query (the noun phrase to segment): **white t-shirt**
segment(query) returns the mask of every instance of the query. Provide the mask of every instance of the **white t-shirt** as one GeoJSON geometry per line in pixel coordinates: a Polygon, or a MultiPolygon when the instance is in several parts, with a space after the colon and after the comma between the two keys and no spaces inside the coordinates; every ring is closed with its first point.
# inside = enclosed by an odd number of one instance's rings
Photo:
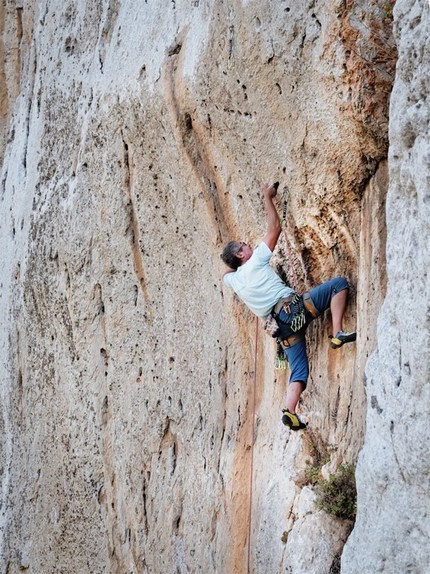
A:
{"type": "Polygon", "coordinates": [[[224,277],[224,281],[227,286],[231,287],[240,298],[254,314],[261,318],[265,318],[271,311],[279,299],[289,296],[295,292],[285,285],[269,263],[273,253],[263,241],[254,251],[250,259],[234,272],[227,273],[224,277]]]}

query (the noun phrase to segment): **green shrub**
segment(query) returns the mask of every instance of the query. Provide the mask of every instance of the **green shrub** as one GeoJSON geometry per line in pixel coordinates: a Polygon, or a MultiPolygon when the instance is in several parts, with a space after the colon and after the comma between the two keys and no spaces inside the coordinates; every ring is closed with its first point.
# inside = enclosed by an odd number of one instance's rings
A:
{"type": "Polygon", "coordinates": [[[316,487],[317,498],[315,503],[317,508],[340,518],[355,520],[357,495],[356,491],[355,474],[355,465],[351,464],[345,465],[340,464],[335,474],[331,474],[328,480],[322,480],[316,487]]]}
{"type": "Polygon", "coordinates": [[[396,0],[387,0],[382,6],[387,18],[391,20],[393,19],[393,10],[396,0]]]}
{"type": "Polygon", "coordinates": [[[319,464],[315,466],[311,464],[304,472],[302,481],[303,485],[310,485],[314,486],[320,482],[321,478],[320,474],[322,466],[319,464]]]}

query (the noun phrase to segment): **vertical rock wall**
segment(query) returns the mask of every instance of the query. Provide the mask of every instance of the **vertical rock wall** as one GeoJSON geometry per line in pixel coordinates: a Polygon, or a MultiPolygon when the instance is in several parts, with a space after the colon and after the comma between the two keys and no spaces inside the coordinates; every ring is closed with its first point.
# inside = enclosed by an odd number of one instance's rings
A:
{"type": "Polygon", "coordinates": [[[430,109],[429,105],[430,25],[429,4],[424,1],[409,2],[397,1],[395,9],[395,30],[399,51],[396,79],[390,105],[390,184],[387,200],[388,237],[387,242],[387,296],[379,315],[377,337],[378,348],[369,361],[366,370],[366,385],[368,406],[366,439],[357,470],[358,498],[358,513],[356,526],[347,544],[342,561],[342,572],[408,572],[425,573],[429,571],[427,549],[430,540],[429,503],[429,431],[428,415],[430,408],[429,372],[430,316],[428,266],[430,153],[429,144],[430,109]]]}
{"type": "MultiPolygon", "coordinates": [[[[376,346],[376,318],[385,295],[385,195],[387,191],[388,106],[396,59],[390,2],[219,1],[55,2],[2,2],[0,17],[2,155],[1,193],[1,399],[0,436],[1,488],[0,551],[3,572],[202,572],[237,573],[250,572],[334,573],[352,524],[315,510],[313,490],[300,479],[312,460],[312,443],[324,445],[332,455],[323,470],[327,476],[341,462],[355,462],[366,435],[366,397],[363,377],[365,362],[376,346]],[[345,328],[359,327],[358,343],[335,352],[328,349],[329,316],[310,327],[311,379],[300,408],[311,432],[290,435],[279,421],[289,374],[273,371],[274,343],[259,329],[255,364],[255,319],[222,283],[221,245],[232,238],[257,242],[266,229],[261,184],[277,180],[291,189],[287,227],[301,292],[339,273],[353,284],[345,328]],[[251,538],[248,534],[254,380],[256,404],[251,538]]],[[[353,565],[366,528],[361,509],[347,558],[353,565]]],[[[273,264],[288,283],[293,282],[281,240],[273,264]]],[[[374,476],[360,486],[369,494],[374,476]]],[[[376,405],[368,391],[369,414],[376,405]]]]}

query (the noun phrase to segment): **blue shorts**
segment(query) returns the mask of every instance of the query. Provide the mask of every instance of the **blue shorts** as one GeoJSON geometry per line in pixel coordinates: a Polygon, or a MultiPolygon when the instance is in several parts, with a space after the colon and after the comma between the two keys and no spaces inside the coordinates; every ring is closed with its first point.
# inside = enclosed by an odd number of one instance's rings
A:
{"type": "MultiPolygon", "coordinates": [[[[295,345],[284,349],[285,354],[290,366],[290,382],[302,382],[304,391],[306,387],[309,374],[309,367],[306,349],[306,342],[304,339],[295,345]]],[[[315,307],[321,314],[329,308],[332,297],[341,291],[349,288],[348,282],[343,277],[339,277],[326,282],[311,290],[309,293],[315,307]]],[[[306,313],[306,321],[304,325],[297,334],[305,332],[308,326],[314,318],[310,313],[306,313]]],[[[282,309],[278,316],[284,323],[291,323],[291,317],[282,309]]]]}

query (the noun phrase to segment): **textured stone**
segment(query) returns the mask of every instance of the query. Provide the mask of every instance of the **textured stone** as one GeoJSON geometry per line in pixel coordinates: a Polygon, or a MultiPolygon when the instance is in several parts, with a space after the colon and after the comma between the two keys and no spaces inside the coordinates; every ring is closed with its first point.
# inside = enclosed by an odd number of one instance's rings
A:
{"type": "MultiPolygon", "coordinates": [[[[314,509],[314,492],[300,480],[313,459],[312,444],[329,446],[330,458],[323,471],[326,476],[341,462],[354,462],[364,442],[366,403],[363,367],[376,346],[376,318],[386,292],[386,262],[389,279],[384,321],[397,314],[400,287],[425,260],[408,261],[397,282],[398,260],[394,242],[385,261],[385,195],[387,191],[388,104],[397,53],[391,33],[392,22],[386,2],[223,1],[68,2],[34,0],[24,4],[5,2],[1,8],[1,149],[4,154],[0,188],[1,386],[0,446],[1,480],[0,553],[3,572],[238,573],[249,571],[326,574],[336,566],[351,525],[314,509]],[[259,329],[255,364],[255,319],[222,283],[221,245],[233,238],[258,241],[266,229],[261,184],[277,180],[290,188],[287,228],[301,292],[335,275],[346,275],[353,285],[344,327],[360,329],[357,343],[335,351],[329,350],[330,316],[313,323],[308,332],[312,374],[299,411],[310,424],[309,433],[290,434],[279,421],[289,373],[273,372],[274,342],[259,329]],[[252,513],[250,522],[251,444],[254,448],[252,513]]],[[[368,426],[375,445],[374,412],[390,418],[384,393],[372,381],[372,364],[381,356],[387,394],[397,374],[387,352],[407,353],[411,372],[425,377],[426,365],[413,360],[412,342],[396,339],[391,325],[389,339],[381,336],[368,368],[368,426]]],[[[425,108],[411,107],[405,124],[405,107],[391,113],[391,129],[401,132],[397,139],[426,147],[419,129],[426,123],[425,108]]],[[[392,188],[389,230],[412,210],[401,186],[392,188]]],[[[360,463],[360,486],[369,496],[383,486],[386,477],[366,470],[366,448],[360,463]]],[[[391,152],[390,174],[398,186],[420,170],[391,152]]],[[[399,77],[405,91],[411,79],[418,85],[413,48],[409,47],[399,77]]],[[[290,285],[293,279],[282,239],[274,257],[274,266],[290,285]]],[[[367,525],[359,497],[359,517],[350,548],[367,543],[367,525]]],[[[394,426],[398,455],[414,452],[409,439],[394,426]]],[[[400,39],[408,3],[397,15],[400,39]]],[[[415,48],[425,62],[423,32],[415,48]]],[[[423,229],[415,228],[416,240],[425,241],[423,229]]],[[[398,478],[386,475],[394,493],[398,478]]],[[[404,245],[415,245],[412,230],[404,245]]],[[[417,320],[411,315],[408,334],[417,320]]]]}
{"type": "Polygon", "coordinates": [[[429,364],[429,281],[427,276],[428,258],[430,151],[428,133],[430,114],[429,101],[430,19],[428,2],[397,1],[395,9],[396,35],[399,51],[396,80],[391,99],[390,130],[390,184],[387,199],[388,236],[387,241],[387,295],[378,320],[377,348],[366,368],[368,406],[366,439],[359,460],[357,472],[359,506],[356,526],[346,546],[342,560],[342,572],[353,573],[368,570],[375,572],[411,572],[422,574],[429,572],[427,549],[430,537],[429,472],[428,468],[430,436],[428,413],[430,409],[429,364]]]}

